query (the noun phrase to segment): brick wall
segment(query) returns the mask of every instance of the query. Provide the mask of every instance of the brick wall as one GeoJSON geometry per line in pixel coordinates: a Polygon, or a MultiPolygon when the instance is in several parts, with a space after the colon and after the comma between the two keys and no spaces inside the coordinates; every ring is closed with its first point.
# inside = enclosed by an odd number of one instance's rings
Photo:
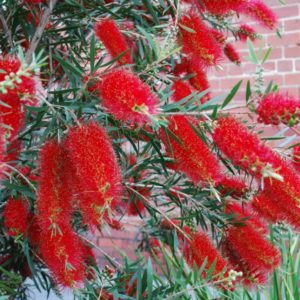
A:
{"type": "MultiPolygon", "coordinates": [[[[278,38],[276,34],[256,25],[252,25],[264,36],[262,40],[254,43],[256,49],[263,41],[266,49],[271,45],[273,49],[265,67],[265,81],[274,80],[280,87],[282,91],[287,90],[295,96],[300,97],[300,0],[286,0],[286,5],[281,6],[278,0],[266,0],[265,2],[272,7],[280,19],[280,26],[283,28],[282,33],[282,39],[278,38]]],[[[138,244],[138,228],[139,220],[131,217],[130,220],[125,220],[125,224],[130,223],[130,227],[126,227],[126,231],[119,231],[111,230],[108,232],[104,230],[103,234],[93,237],[94,241],[102,251],[95,249],[101,267],[108,263],[103,255],[103,251],[118,260],[120,259],[119,250],[125,251],[132,259],[134,255],[134,250],[138,244]]],[[[213,95],[226,94],[240,79],[244,79],[242,87],[236,97],[235,102],[245,102],[245,88],[247,80],[251,80],[255,71],[255,66],[243,59],[242,65],[239,67],[228,61],[221,63],[223,70],[212,70],[209,75],[209,79],[212,87],[213,95]]],[[[246,44],[241,42],[234,43],[241,56],[247,56],[248,52],[246,44]]],[[[246,22],[250,25],[251,21],[243,19],[244,24],[246,22]]],[[[265,130],[266,135],[273,130],[265,130]]]]}
{"type": "MultiPolygon", "coordinates": [[[[256,49],[264,42],[264,49],[271,47],[273,49],[265,66],[265,82],[272,80],[279,85],[282,91],[288,91],[297,97],[300,97],[300,0],[287,0],[284,6],[280,5],[279,0],[266,0],[265,3],[274,9],[280,20],[279,24],[282,29],[282,39],[278,38],[275,32],[270,31],[261,27],[249,20],[243,18],[243,22],[253,26],[258,32],[262,34],[263,39],[254,43],[256,49]]],[[[228,92],[240,79],[245,79],[237,97],[240,101],[245,99],[245,88],[247,80],[252,78],[255,71],[255,66],[243,59],[240,67],[236,66],[232,63],[227,61],[222,64],[223,70],[216,70],[212,71],[209,77],[214,96],[215,95],[228,92]]],[[[248,56],[248,51],[246,43],[238,42],[234,44],[242,58],[248,56]]]]}

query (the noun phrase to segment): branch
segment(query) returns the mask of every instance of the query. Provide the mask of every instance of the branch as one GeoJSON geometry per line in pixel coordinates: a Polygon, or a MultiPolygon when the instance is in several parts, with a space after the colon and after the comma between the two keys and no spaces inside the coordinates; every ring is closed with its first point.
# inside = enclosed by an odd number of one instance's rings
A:
{"type": "Polygon", "coordinates": [[[50,0],[48,8],[45,11],[38,26],[32,39],[28,50],[25,57],[28,64],[30,64],[32,57],[32,56],[36,49],[39,43],[52,12],[58,0],[50,0]]]}
{"type": "Polygon", "coordinates": [[[12,48],[13,46],[12,32],[11,31],[7,24],[6,20],[4,16],[3,10],[0,7],[0,18],[4,31],[6,38],[7,36],[9,46],[12,48]]]}

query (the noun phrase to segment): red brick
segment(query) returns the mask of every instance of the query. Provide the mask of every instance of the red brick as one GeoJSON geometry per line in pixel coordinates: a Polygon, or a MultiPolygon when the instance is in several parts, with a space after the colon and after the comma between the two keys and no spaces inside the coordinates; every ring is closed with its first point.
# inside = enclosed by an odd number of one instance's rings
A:
{"type": "Polygon", "coordinates": [[[284,31],[288,31],[299,30],[300,26],[300,19],[299,17],[296,19],[288,20],[284,21],[284,31]]]}
{"type": "Polygon", "coordinates": [[[283,76],[276,74],[272,74],[274,75],[270,75],[264,76],[265,82],[265,84],[267,84],[271,81],[273,80],[273,83],[275,83],[279,85],[283,85],[284,83],[284,76],[283,76]]]}
{"type": "Polygon", "coordinates": [[[296,45],[300,43],[300,32],[284,32],[281,38],[278,37],[275,33],[267,37],[267,41],[269,45],[274,47],[291,46],[296,45]]]}
{"type": "Polygon", "coordinates": [[[299,73],[287,74],[285,76],[285,84],[288,85],[299,85],[300,83],[300,71],[299,73]]]}
{"type": "Polygon", "coordinates": [[[287,58],[296,58],[300,57],[300,46],[292,46],[294,47],[289,47],[284,49],[284,56],[287,58]]]}
{"type": "Polygon", "coordinates": [[[296,71],[300,71],[300,59],[299,59],[295,61],[295,67],[296,71]]]}
{"type": "Polygon", "coordinates": [[[299,9],[298,5],[285,5],[272,9],[279,18],[288,17],[292,17],[296,16],[296,18],[299,14],[299,9]]]}
{"type": "Polygon", "coordinates": [[[293,71],[293,60],[281,60],[283,61],[278,61],[277,64],[277,70],[280,72],[289,72],[293,71]]]}

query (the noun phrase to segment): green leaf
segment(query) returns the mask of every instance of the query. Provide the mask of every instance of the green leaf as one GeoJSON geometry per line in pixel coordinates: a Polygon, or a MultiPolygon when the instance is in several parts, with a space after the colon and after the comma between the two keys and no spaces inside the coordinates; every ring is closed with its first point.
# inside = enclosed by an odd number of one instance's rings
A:
{"type": "Polygon", "coordinates": [[[266,50],[268,51],[266,51],[264,56],[262,60],[262,64],[264,64],[267,60],[272,51],[272,48],[271,47],[266,50]]]}
{"type": "Polygon", "coordinates": [[[242,80],[240,80],[232,89],[224,101],[221,107],[222,109],[227,106],[234,97],[239,89],[242,83],[242,80]]]}
{"type": "Polygon", "coordinates": [[[74,73],[78,76],[81,77],[83,72],[83,71],[79,69],[73,65],[68,61],[64,59],[58,55],[53,55],[53,56],[62,66],[64,68],[67,70],[68,70],[72,73],[74,73]]]}
{"type": "Polygon", "coordinates": [[[251,88],[251,84],[249,80],[247,81],[246,90],[246,102],[247,104],[252,94],[251,88]]]}
{"type": "Polygon", "coordinates": [[[258,60],[254,49],[253,44],[250,39],[247,39],[247,43],[250,57],[251,61],[255,64],[258,64],[258,60]]]}
{"type": "Polygon", "coordinates": [[[147,269],[147,296],[148,300],[151,300],[152,298],[153,282],[153,268],[150,257],[148,260],[147,269]]]}
{"type": "Polygon", "coordinates": [[[181,27],[188,32],[192,33],[196,33],[194,30],[188,27],[183,25],[184,24],[179,24],[180,28],[181,27]]]}

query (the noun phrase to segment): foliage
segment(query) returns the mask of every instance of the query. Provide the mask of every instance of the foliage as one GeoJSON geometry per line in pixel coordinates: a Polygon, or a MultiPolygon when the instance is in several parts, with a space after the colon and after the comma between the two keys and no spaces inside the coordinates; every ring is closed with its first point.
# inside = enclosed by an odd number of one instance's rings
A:
{"type": "MultiPolygon", "coordinates": [[[[230,201],[252,206],[252,201],[266,185],[271,192],[283,193],[282,199],[288,199],[286,184],[298,183],[298,176],[292,166],[283,176],[275,166],[283,164],[291,143],[295,137],[285,137],[286,129],[269,137],[257,138],[258,149],[266,149],[258,143],[279,140],[284,159],[277,158],[277,152],[272,149],[275,162],[265,161],[262,170],[247,168],[222,153],[213,139],[218,120],[232,109],[243,81],[238,82],[227,95],[212,96],[207,88],[210,68],[220,66],[225,55],[234,63],[239,64],[240,59],[229,39],[247,41],[249,50],[248,60],[256,65],[255,82],[247,81],[245,108],[254,116],[259,100],[266,94],[277,92],[278,86],[272,82],[266,85],[263,76],[263,67],[272,49],[255,51],[252,41],[260,37],[255,31],[237,23],[239,16],[250,15],[272,30],[276,24],[276,16],[260,1],[228,1],[228,8],[220,6],[219,1],[189,1],[171,0],[95,1],[75,0],[23,1],[3,0],[0,9],[2,27],[0,42],[2,55],[16,56],[20,62],[20,72],[12,72],[1,80],[1,123],[3,128],[4,152],[0,154],[1,161],[0,170],[3,174],[0,199],[0,298],[28,299],[32,286],[26,278],[31,278],[36,289],[49,293],[53,289],[59,296],[62,283],[51,265],[53,261],[68,274],[78,275],[75,268],[77,257],[71,265],[68,260],[76,251],[81,254],[87,274],[84,283],[77,285],[68,277],[76,299],[252,299],[298,299],[299,261],[298,249],[299,237],[284,224],[284,220],[297,229],[300,221],[289,211],[275,216],[269,232],[257,219],[258,212],[251,208],[251,214],[227,212],[230,201]],[[262,289],[254,271],[252,286],[242,287],[242,272],[224,261],[225,269],[219,266],[223,243],[231,229],[237,226],[253,229],[270,248],[277,244],[282,254],[282,264],[270,277],[270,284],[262,289]],[[108,266],[98,266],[89,252],[90,247],[100,248],[90,240],[91,232],[100,232],[102,227],[125,228],[128,215],[139,216],[139,244],[136,260],[130,260],[123,248],[121,263],[104,253],[108,266]],[[27,231],[9,233],[5,217],[5,211],[8,199],[23,199],[29,206],[27,231]],[[10,100],[14,91],[21,100],[20,109],[25,118],[16,134],[12,134],[12,123],[6,124],[2,110],[11,109],[10,100]],[[41,220],[41,198],[56,206],[57,223],[51,215],[49,230],[43,228],[37,246],[33,238],[35,217],[40,227],[47,226],[41,220]],[[57,260],[46,257],[45,252],[50,249],[72,248],[74,239],[79,246],[66,257],[66,269],[55,249],[52,254],[57,260]],[[36,104],[27,101],[28,91],[20,93],[20,88],[28,78],[36,81],[36,104]],[[54,161],[43,161],[50,139],[64,154],[54,161]],[[81,205],[94,199],[83,194],[88,192],[94,193],[98,226],[81,205]],[[175,84],[179,81],[185,82],[188,93],[175,100],[175,84]],[[93,120],[94,132],[85,139],[79,134],[93,120]],[[196,236],[205,232],[212,242],[195,244],[196,236]],[[122,197],[118,198],[118,167],[122,171],[122,197]],[[7,156],[15,140],[21,142],[13,156],[7,156]],[[95,27],[96,22],[105,18],[117,21],[99,24],[95,27]],[[186,130],[179,131],[177,124],[187,124],[186,130]],[[274,179],[279,188],[279,192],[272,189],[274,179]],[[72,132],[79,135],[70,143],[72,132]],[[116,190],[108,196],[108,191],[112,186],[116,190]],[[73,206],[72,211],[64,211],[68,205],[73,206]],[[43,182],[48,185],[41,194],[43,182]],[[68,164],[75,168],[66,172],[68,164]],[[287,174],[295,174],[294,182],[287,174]],[[210,253],[215,253],[216,258],[211,260],[210,253]],[[97,151],[102,144],[104,151],[97,151]],[[68,235],[68,242],[62,241],[68,235]]],[[[261,132],[248,119],[247,126],[261,137],[261,132]]],[[[299,194],[295,193],[288,208],[292,210],[299,194]]],[[[298,122],[284,122],[291,126],[298,122]]],[[[264,273],[273,271],[273,266],[264,273]]]]}

